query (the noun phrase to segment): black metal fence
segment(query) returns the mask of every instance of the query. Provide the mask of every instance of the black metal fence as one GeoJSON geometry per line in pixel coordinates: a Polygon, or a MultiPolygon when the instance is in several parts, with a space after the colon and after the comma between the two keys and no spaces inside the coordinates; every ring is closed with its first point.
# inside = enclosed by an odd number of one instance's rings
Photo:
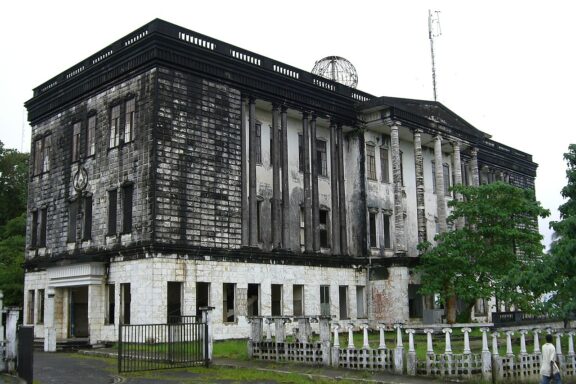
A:
{"type": "Polygon", "coordinates": [[[126,325],[120,324],[119,328],[118,359],[118,372],[127,372],[186,367],[209,364],[208,343],[208,324],[200,322],[193,322],[189,319],[183,319],[179,322],[173,322],[165,324],[126,325]]]}

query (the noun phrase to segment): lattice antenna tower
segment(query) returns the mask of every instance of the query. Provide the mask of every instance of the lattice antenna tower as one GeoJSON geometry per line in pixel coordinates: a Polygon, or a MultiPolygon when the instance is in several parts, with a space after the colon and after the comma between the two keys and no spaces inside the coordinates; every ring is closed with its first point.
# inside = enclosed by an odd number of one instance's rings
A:
{"type": "Polygon", "coordinates": [[[433,91],[434,101],[437,101],[437,89],[436,74],[435,61],[434,42],[435,38],[441,36],[441,30],[439,16],[440,11],[433,11],[429,10],[428,22],[429,36],[431,50],[432,68],[432,75],[433,91]]]}

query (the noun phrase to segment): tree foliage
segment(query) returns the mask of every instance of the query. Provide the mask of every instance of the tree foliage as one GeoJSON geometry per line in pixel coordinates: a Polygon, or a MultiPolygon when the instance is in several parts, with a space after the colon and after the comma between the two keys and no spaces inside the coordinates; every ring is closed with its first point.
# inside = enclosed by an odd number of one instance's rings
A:
{"type": "Polygon", "coordinates": [[[551,316],[566,319],[571,315],[576,315],[576,144],[571,144],[564,156],[567,166],[566,174],[567,183],[561,191],[561,195],[567,200],[558,208],[560,215],[560,220],[551,222],[550,226],[555,232],[555,239],[552,243],[549,252],[535,272],[535,278],[540,277],[540,282],[543,290],[549,293],[548,298],[544,304],[545,309],[551,316]]]}
{"type": "Polygon", "coordinates": [[[458,185],[453,190],[463,196],[462,201],[455,199],[448,203],[453,208],[448,220],[451,224],[464,219],[464,227],[436,235],[435,239],[436,245],[424,243],[419,247],[423,252],[419,269],[422,281],[422,294],[439,294],[440,301],[445,305],[447,321],[456,322],[456,298],[466,303],[463,314],[469,314],[476,300],[482,298],[497,297],[504,302],[515,305],[520,308],[528,308],[535,299],[527,273],[532,263],[542,257],[541,237],[537,229],[537,217],[546,217],[549,213],[535,199],[533,191],[519,188],[500,182],[475,187],[458,185]]]}
{"type": "Polygon", "coordinates": [[[4,304],[19,306],[22,304],[24,275],[22,265],[24,261],[26,222],[27,191],[29,154],[21,153],[14,149],[5,149],[3,144],[0,140],[0,290],[4,291],[4,304]]]}

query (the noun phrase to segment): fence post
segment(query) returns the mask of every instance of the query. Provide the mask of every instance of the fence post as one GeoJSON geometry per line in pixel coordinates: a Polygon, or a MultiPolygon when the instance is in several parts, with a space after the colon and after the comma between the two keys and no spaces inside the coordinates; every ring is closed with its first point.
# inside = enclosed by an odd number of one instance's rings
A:
{"type": "Polygon", "coordinates": [[[6,327],[6,358],[7,370],[12,373],[16,368],[17,350],[17,324],[19,317],[19,308],[12,308],[8,310],[7,324],[6,327]]]}
{"type": "Polygon", "coordinates": [[[501,381],[503,376],[502,366],[502,362],[499,355],[498,346],[498,342],[497,338],[499,337],[499,332],[492,332],[492,357],[493,377],[493,381],[501,381]]]}
{"type": "Polygon", "coordinates": [[[122,371],[123,348],[123,326],[122,322],[120,322],[118,330],[118,373],[121,373],[122,371]]]}
{"type": "Polygon", "coordinates": [[[565,361],[561,348],[561,339],[563,335],[564,334],[560,331],[556,333],[556,349],[557,359],[559,364],[559,368],[562,376],[566,375],[565,374],[565,361]]]}
{"type": "Polygon", "coordinates": [[[442,331],[445,335],[445,349],[444,353],[447,364],[446,363],[447,372],[446,372],[448,376],[452,375],[453,365],[452,351],[451,344],[451,337],[452,329],[450,328],[446,328],[442,329],[442,331]]]}
{"type": "Polygon", "coordinates": [[[526,340],[525,336],[528,332],[529,331],[525,329],[521,329],[519,332],[521,336],[520,343],[520,354],[522,355],[527,355],[526,340]]]}
{"type": "Polygon", "coordinates": [[[426,332],[427,337],[427,341],[426,362],[426,374],[431,376],[432,372],[432,362],[434,357],[434,353],[432,339],[432,334],[434,331],[434,329],[427,328],[429,329],[424,329],[425,334],[426,332]]]}
{"type": "Polygon", "coordinates": [[[378,324],[379,334],[380,338],[379,339],[379,344],[378,349],[383,349],[383,350],[387,349],[385,342],[385,324],[378,324]]]}
{"type": "Polygon", "coordinates": [[[330,332],[329,317],[320,317],[319,320],[320,342],[321,342],[322,356],[323,366],[330,366],[331,349],[330,344],[330,332]]]}
{"type": "Polygon", "coordinates": [[[541,329],[537,329],[539,328],[533,330],[534,338],[534,348],[533,353],[535,354],[539,354],[541,353],[539,341],[539,334],[541,331],[541,329]]]}
{"type": "Polygon", "coordinates": [[[401,330],[402,328],[402,323],[397,323],[393,325],[397,332],[397,340],[396,347],[394,353],[394,372],[401,375],[403,372],[403,346],[401,330]]]}
{"type": "Polygon", "coordinates": [[[297,341],[301,343],[308,343],[309,339],[310,331],[311,329],[309,319],[306,317],[300,317],[302,318],[298,318],[298,328],[297,341]]]}
{"type": "Polygon", "coordinates": [[[275,327],[275,342],[278,343],[284,343],[285,341],[285,318],[276,318],[274,319],[275,327]]]}
{"type": "Polygon", "coordinates": [[[54,324],[54,320],[55,312],[54,308],[55,294],[55,289],[52,287],[48,287],[46,291],[46,296],[44,326],[44,352],[56,352],[56,330],[54,324]]]}
{"type": "Polygon", "coordinates": [[[488,346],[488,339],[487,335],[490,329],[486,327],[483,327],[479,329],[482,333],[482,350],[481,354],[482,362],[482,377],[484,381],[492,381],[492,361],[490,352],[488,346]]]}
{"type": "Polygon", "coordinates": [[[204,357],[206,366],[208,366],[212,360],[213,346],[213,334],[212,336],[213,331],[211,321],[211,311],[216,307],[201,307],[199,308],[202,313],[202,319],[205,326],[204,352],[204,357]]]}
{"type": "Polygon", "coordinates": [[[339,334],[338,332],[339,326],[336,322],[334,325],[333,331],[334,337],[332,349],[331,360],[331,364],[334,368],[339,366],[339,355],[340,351],[339,334]]]}
{"type": "Polygon", "coordinates": [[[407,374],[413,376],[417,375],[416,374],[416,353],[414,345],[414,337],[415,329],[408,329],[405,331],[408,335],[409,343],[408,349],[407,364],[407,374]]]}

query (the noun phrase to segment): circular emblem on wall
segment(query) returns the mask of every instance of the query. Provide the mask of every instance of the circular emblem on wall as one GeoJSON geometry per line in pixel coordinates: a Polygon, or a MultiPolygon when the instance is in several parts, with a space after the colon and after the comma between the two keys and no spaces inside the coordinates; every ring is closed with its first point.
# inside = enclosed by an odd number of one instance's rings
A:
{"type": "Polygon", "coordinates": [[[88,181],[88,176],[87,171],[84,167],[80,167],[73,177],[73,185],[75,190],[78,191],[82,191],[86,188],[88,181]]]}

